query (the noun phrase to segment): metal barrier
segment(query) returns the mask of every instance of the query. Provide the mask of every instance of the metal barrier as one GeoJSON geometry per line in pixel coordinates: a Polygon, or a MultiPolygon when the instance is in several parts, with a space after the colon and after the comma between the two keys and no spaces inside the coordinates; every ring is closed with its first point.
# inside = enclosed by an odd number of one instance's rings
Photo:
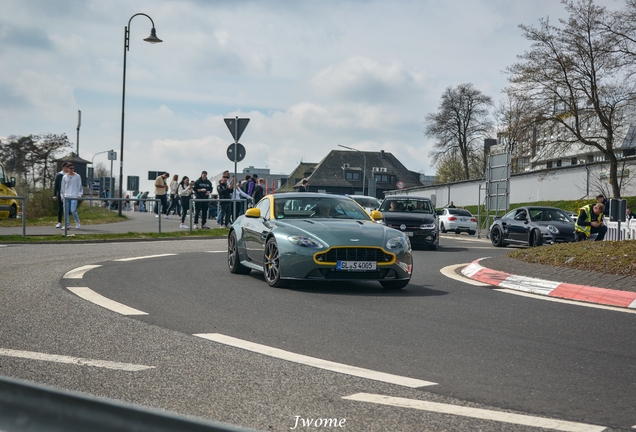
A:
{"type": "Polygon", "coordinates": [[[20,208],[22,213],[21,220],[22,218],[22,223],[23,237],[26,237],[26,197],[22,196],[0,196],[0,199],[4,199],[8,200],[13,199],[22,201],[21,202],[21,206],[20,208]]]}
{"type": "Polygon", "coordinates": [[[254,430],[213,421],[189,417],[114,400],[109,400],[9,378],[0,377],[0,430],[8,432],[16,432],[39,431],[44,432],[63,431],[84,431],[88,430],[128,432],[136,431],[163,432],[173,431],[220,432],[246,432],[254,430]]]}

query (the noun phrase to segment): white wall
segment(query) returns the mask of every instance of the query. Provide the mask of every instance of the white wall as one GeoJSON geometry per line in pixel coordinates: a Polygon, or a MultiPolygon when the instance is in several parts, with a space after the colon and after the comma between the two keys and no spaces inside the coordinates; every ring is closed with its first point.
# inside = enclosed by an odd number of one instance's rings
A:
{"type": "MultiPolygon", "coordinates": [[[[599,190],[599,178],[601,171],[607,171],[607,165],[600,163],[598,164],[577,165],[547,170],[535,171],[513,175],[510,180],[510,203],[535,202],[535,201],[576,200],[584,198],[593,198],[604,191],[599,190]]],[[[478,205],[480,200],[484,204],[485,194],[485,181],[465,181],[433,186],[412,188],[387,192],[387,195],[403,194],[430,197],[435,196],[435,207],[443,207],[453,201],[456,206],[478,205]]],[[[632,180],[630,184],[624,185],[621,192],[623,197],[636,196],[636,180],[632,180]]],[[[632,165],[629,171],[636,171],[636,165],[632,165]]],[[[630,177],[634,177],[634,173],[630,172],[630,177]]],[[[608,184],[606,189],[611,190],[608,184]]]]}

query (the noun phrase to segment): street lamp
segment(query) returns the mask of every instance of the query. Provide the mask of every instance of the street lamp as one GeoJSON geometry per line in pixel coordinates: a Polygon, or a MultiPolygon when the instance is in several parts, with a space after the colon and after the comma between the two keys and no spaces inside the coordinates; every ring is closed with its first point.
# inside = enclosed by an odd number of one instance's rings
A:
{"type": "Polygon", "coordinates": [[[366,173],[366,155],[361,151],[360,150],[349,147],[342,145],[337,145],[343,148],[358,152],[362,154],[364,159],[363,175],[362,194],[364,197],[365,193],[366,173]]]}
{"type": "MultiPolygon", "coordinates": [[[[124,148],[124,119],[125,97],[126,73],[126,56],[129,49],[129,35],[130,23],[135,16],[142,15],[147,17],[152,22],[151,35],[143,40],[150,43],[159,43],[163,41],[157,37],[154,25],[154,21],[147,15],[143,13],[137,13],[130,18],[128,24],[125,28],[124,47],[123,72],[122,101],[121,132],[120,161],[119,188],[119,197],[122,198],[123,194],[123,170],[124,148]]],[[[122,206],[118,205],[118,215],[122,217],[122,206]]]]}

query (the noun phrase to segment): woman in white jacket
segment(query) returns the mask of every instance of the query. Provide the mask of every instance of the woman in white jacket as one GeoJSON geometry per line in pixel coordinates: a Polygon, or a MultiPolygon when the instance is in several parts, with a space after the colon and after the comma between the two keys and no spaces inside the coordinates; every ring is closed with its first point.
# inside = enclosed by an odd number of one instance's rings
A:
{"type": "Polygon", "coordinates": [[[185,224],[185,218],[187,213],[190,208],[190,201],[193,190],[194,182],[190,182],[189,178],[186,176],[184,176],[178,186],[177,191],[181,201],[181,221],[180,228],[186,229],[190,227],[185,224]]]}

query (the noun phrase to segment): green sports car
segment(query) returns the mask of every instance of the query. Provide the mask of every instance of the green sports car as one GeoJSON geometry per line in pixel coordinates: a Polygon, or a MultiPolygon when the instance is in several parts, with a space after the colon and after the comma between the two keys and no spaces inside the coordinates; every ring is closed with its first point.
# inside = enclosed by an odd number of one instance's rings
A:
{"type": "Polygon", "coordinates": [[[373,218],[350,197],[316,193],[281,193],[265,196],[258,204],[236,219],[230,230],[228,238],[228,264],[230,272],[237,274],[246,274],[253,270],[262,271],[269,286],[282,287],[292,281],[315,280],[333,281],[364,280],[378,281],[385,289],[402,289],[408,285],[413,269],[411,247],[408,237],[404,233],[375,222],[382,214],[374,211],[373,218]]]}

